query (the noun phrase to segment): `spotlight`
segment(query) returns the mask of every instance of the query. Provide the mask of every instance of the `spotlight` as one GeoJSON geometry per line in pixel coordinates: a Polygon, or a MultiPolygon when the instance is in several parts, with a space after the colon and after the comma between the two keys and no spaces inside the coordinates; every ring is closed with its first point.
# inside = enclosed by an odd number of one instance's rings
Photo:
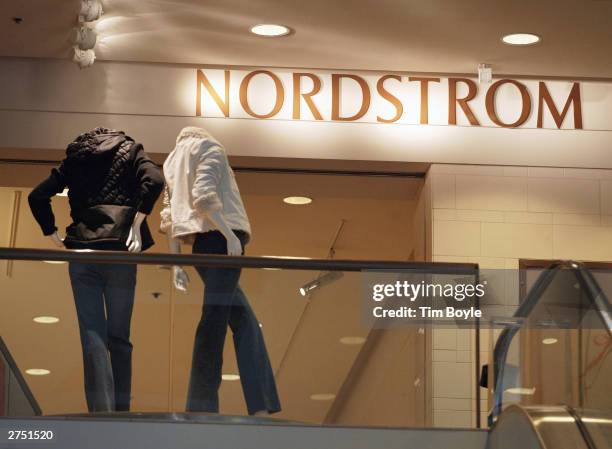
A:
{"type": "Polygon", "coordinates": [[[299,289],[299,291],[302,296],[306,296],[310,294],[314,290],[318,288],[329,284],[339,279],[343,276],[343,272],[336,271],[334,272],[328,272],[318,277],[312,281],[306,284],[299,289]]]}
{"type": "Polygon", "coordinates": [[[91,22],[99,19],[103,14],[103,9],[101,4],[99,0],[81,0],[81,3],[79,17],[79,21],[84,22],[91,22]]]}
{"type": "Polygon", "coordinates": [[[89,67],[94,64],[95,58],[95,53],[92,49],[86,50],[82,50],[75,46],[73,60],[81,69],[89,67]]]}
{"type": "Polygon", "coordinates": [[[74,28],[73,32],[72,41],[75,46],[82,50],[86,50],[93,49],[96,43],[97,37],[97,33],[93,29],[86,26],[82,26],[77,28],[74,28]]]}

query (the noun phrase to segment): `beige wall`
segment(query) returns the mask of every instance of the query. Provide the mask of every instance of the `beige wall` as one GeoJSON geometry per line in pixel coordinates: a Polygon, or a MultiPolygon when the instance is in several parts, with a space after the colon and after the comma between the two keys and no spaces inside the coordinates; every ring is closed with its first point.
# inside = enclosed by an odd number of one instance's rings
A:
{"type": "MultiPolygon", "coordinates": [[[[516,269],[521,258],[550,259],[572,259],[598,261],[612,261],[612,170],[454,165],[432,165],[427,182],[431,184],[432,244],[432,260],[450,262],[477,262],[482,269],[516,269]]],[[[469,426],[475,424],[474,357],[474,340],[472,331],[449,329],[433,330],[433,424],[444,426],[469,426]]],[[[518,303],[517,288],[508,288],[504,293],[505,304],[512,306],[518,303]]],[[[485,330],[481,344],[481,363],[488,361],[488,334],[485,330]]],[[[487,404],[483,401],[482,408],[484,420],[487,404]]]]}

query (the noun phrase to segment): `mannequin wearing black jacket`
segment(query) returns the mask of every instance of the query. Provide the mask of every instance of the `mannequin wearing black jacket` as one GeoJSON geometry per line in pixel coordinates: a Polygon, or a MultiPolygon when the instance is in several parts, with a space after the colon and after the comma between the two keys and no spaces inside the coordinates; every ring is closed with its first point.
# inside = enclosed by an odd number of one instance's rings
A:
{"type": "MultiPolygon", "coordinates": [[[[33,214],[44,234],[58,244],[70,249],[125,250],[135,251],[145,250],[154,244],[145,217],[150,213],[163,188],[164,182],[160,170],[147,156],[141,144],[136,143],[122,132],[99,127],[79,136],[67,147],[66,157],[56,169],[30,193],[28,199],[33,214]],[[67,187],[73,222],[67,227],[65,240],[59,237],[51,204],[51,197],[61,192],[67,187]]],[[[132,346],[129,338],[136,279],[136,265],[115,265],[70,263],[69,272],[76,306],[83,353],[85,392],[89,411],[129,411],[131,387],[131,360],[132,346]]]]}

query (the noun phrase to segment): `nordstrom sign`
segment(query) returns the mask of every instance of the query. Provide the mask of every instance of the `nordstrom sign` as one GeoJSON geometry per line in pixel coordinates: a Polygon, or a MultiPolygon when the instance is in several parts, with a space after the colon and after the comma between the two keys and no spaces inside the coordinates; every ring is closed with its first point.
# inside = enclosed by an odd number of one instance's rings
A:
{"type": "Polygon", "coordinates": [[[455,126],[481,126],[515,128],[583,129],[581,86],[579,82],[498,79],[489,84],[479,84],[475,79],[462,77],[412,76],[392,74],[296,71],[197,69],[195,75],[195,116],[211,117],[269,119],[455,126]]]}

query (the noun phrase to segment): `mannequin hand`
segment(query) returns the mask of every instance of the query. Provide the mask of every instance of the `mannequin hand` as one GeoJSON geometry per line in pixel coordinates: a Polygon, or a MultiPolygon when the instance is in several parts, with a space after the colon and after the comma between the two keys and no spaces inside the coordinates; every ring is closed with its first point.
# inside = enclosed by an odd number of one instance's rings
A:
{"type": "Polygon", "coordinates": [[[130,252],[140,252],[142,246],[142,242],[140,230],[140,224],[135,223],[131,226],[130,230],[126,244],[130,252]]]}
{"type": "Polygon", "coordinates": [[[237,256],[242,255],[242,245],[240,241],[236,235],[232,232],[229,238],[227,238],[227,250],[228,250],[227,254],[231,256],[237,256]]]}
{"type": "Polygon", "coordinates": [[[54,233],[48,236],[55,246],[59,247],[60,248],[65,248],[65,246],[62,239],[57,232],[54,233]]]}
{"type": "Polygon", "coordinates": [[[182,292],[186,293],[188,284],[189,284],[190,280],[188,275],[182,267],[178,266],[173,266],[173,282],[176,289],[182,292]]]}

